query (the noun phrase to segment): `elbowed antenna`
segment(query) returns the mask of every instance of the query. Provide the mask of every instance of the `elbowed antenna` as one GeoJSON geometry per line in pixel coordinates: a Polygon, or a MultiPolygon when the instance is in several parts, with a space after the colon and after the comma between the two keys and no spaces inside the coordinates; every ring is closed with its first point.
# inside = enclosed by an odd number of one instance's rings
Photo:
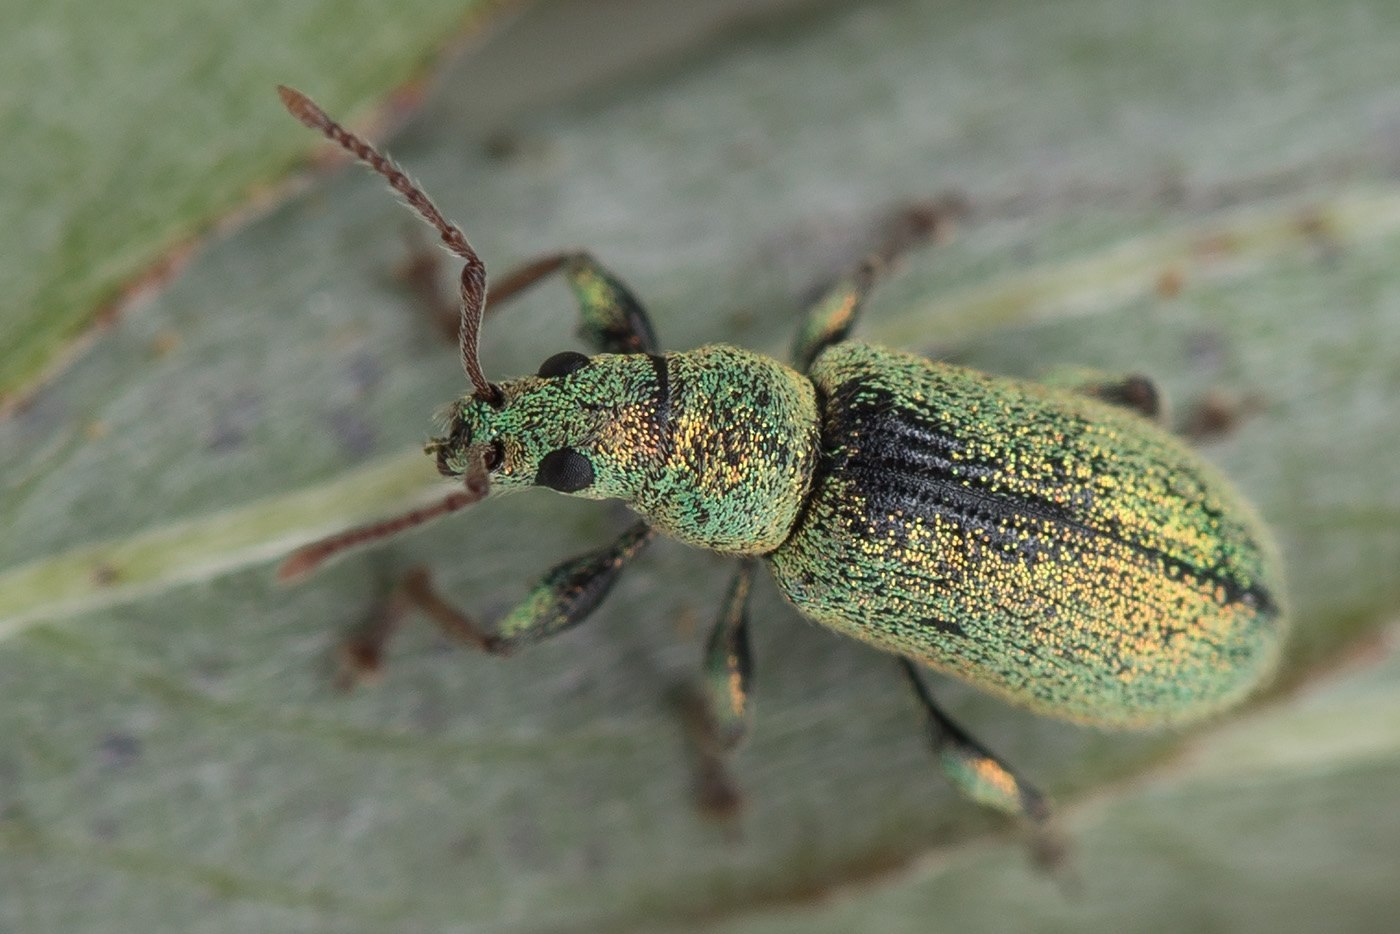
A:
{"type": "Polygon", "coordinates": [[[461,309],[459,340],[462,363],[477,398],[497,406],[502,401],[499,389],[486,380],[478,359],[479,334],[486,303],[487,286],[485,265],[458,227],[447,220],[426,194],[392,161],[356,135],[332,120],[307,95],[280,84],[277,92],[288,111],[307,127],[318,131],[356,157],[386,179],[390,186],[402,196],[408,204],[439,232],[442,241],[450,251],[465,261],[460,283],[461,309]]]}

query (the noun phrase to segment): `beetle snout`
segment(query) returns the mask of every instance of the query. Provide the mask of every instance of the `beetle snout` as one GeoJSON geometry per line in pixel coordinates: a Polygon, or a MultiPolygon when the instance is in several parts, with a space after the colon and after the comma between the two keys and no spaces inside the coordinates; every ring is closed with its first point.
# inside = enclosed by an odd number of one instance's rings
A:
{"type": "Polygon", "coordinates": [[[434,439],[425,448],[425,453],[436,455],[436,466],[439,473],[445,477],[453,478],[460,476],[460,472],[454,470],[448,465],[449,447],[446,441],[442,439],[434,439]]]}
{"type": "Polygon", "coordinates": [[[441,475],[451,478],[460,476],[460,472],[453,470],[448,463],[448,458],[450,454],[450,446],[446,438],[432,438],[424,446],[424,454],[435,458],[437,470],[441,475]]]}
{"type": "Polygon", "coordinates": [[[455,415],[450,424],[448,434],[444,437],[430,439],[424,448],[424,453],[435,458],[438,471],[445,477],[454,478],[462,476],[462,471],[454,469],[449,465],[449,459],[455,454],[462,453],[471,443],[471,429],[460,415],[455,415]]]}

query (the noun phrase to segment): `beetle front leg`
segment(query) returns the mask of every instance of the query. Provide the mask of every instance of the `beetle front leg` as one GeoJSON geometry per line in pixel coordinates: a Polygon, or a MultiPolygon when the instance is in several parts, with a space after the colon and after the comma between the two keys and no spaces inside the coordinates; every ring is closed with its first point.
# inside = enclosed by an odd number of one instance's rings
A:
{"type": "Polygon", "coordinates": [[[950,719],[939,707],[911,661],[900,658],[900,663],[928,717],[929,734],[944,773],[961,794],[979,803],[1028,820],[1038,828],[1043,828],[1049,820],[1050,808],[1044,795],[1025,782],[997,757],[988,751],[950,719]]]}
{"type": "MultiPolygon", "coordinates": [[[[503,304],[554,273],[562,273],[575,296],[580,312],[579,333],[595,351],[613,353],[652,353],[659,347],[649,316],[630,289],[586,252],[572,251],[545,255],[524,263],[493,280],[489,292],[488,313],[498,311],[503,304]]],[[[456,298],[443,291],[440,285],[441,252],[435,246],[413,243],[407,257],[394,272],[430,313],[436,325],[449,340],[456,341],[459,327],[459,311],[456,298]]]]}
{"type": "Polygon", "coordinates": [[[495,281],[491,289],[491,298],[497,305],[522,292],[551,274],[562,273],[574,294],[580,309],[580,334],[596,351],[612,353],[654,353],[659,347],[649,317],[630,289],[586,252],[562,252],[544,256],[518,267],[495,281]]]}
{"type": "Polygon", "coordinates": [[[391,596],[381,617],[345,644],[340,684],[347,687],[378,673],[382,666],[385,644],[410,610],[418,610],[430,618],[449,638],[488,653],[504,655],[525,644],[541,641],[584,621],[608,593],[621,571],[655,535],[646,523],[636,523],[608,546],[562,563],[549,571],[519,604],[511,610],[490,630],[443,599],[432,585],[428,571],[419,568],[407,574],[391,596]]]}

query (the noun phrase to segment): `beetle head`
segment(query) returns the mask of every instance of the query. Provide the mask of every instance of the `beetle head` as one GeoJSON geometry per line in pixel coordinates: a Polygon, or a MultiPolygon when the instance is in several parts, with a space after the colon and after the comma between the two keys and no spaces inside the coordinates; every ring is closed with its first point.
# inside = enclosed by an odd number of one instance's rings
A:
{"type": "Polygon", "coordinates": [[[493,485],[504,490],[540,486],[589,498],[626,497],[636,477],[637,458],[646,454],[638,444],[628,444],[629,428],[647,408],[651,395],[652,363],[642,354],[602,354],[592,357],[566,350],[547,359],[537,374],[502,382],[491,400],[472,394],[450,405],[444,435],[429,440],[424,452],[435,458],[439,471],[450,478],[468,475],[474,463],[483,463],[493,485]]]}

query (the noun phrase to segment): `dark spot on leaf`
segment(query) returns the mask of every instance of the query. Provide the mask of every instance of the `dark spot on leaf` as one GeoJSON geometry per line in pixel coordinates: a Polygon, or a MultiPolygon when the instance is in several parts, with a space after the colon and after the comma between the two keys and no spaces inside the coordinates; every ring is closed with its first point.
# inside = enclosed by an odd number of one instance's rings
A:
{"type": "Polygon", "coordinates": [[[100,742],[98,748],[99,762],[104,769],[116,770],[130,766],[139,760],[143,751],[143,744],[139,738],[129,733],[113,732],[104,737],[100,742]]]}
{"type": "Polygon", "coordinates": [[[261,407],[259,398],[251,392],[241,391],[233,394],[228,398],[216,401],[214,412],[206,439],[206,446],[212,453],[223,453],[231,451],[241,446],[257,422],[261,407]]]}
{"type": "Polygon", "coordinates": [[[1194,367],[1210,372],[1218,371],[1224,363],[1228,348],[1226,338],[1219,331],[1203,329],[1194,331],[1186,337],[1186,354],[1194,367]]]}
{"type": "Polygon", "coordinates": [[[348,455],[357,459],[367,456],[374,450],[376,437],[373,428],[359,414],[357,410],[348,408],[332,411],[328,417],[328,422],[334,437],[342,450],[348,455]]]}
{"type": "Polygon", "coordinates": [[[449,849],[450,857],[456,861],[465,862],[471,862],[480,856],[483,852],[483,840],[480,834],[473,832],[468,832],[453,842],[449,849]]]}
{"type": "Polygon", "coordinates": [[[582,852],[584,868],[590,872],[597,873],[605,869],[609,864],[608,855],[608,848],[605,840],[596,836],[585,844],[582,852]]]}
{"type": "Polygon", "coordinates": [[[350,359],[346,372],[357,394],[361,396],[367,395],[376,387],[383,377],[383,368],[378,358],[374,355],[367,352],[357,354],[350,359]]]}
{"type": "Polygon", "coordinates": [[[546,862],[543,850],[543,835],[532,814],[517,812],[509,820],[505,835],[506,846],[513,860],[527,868],[540,869],[544,867],[546,862]]]}

